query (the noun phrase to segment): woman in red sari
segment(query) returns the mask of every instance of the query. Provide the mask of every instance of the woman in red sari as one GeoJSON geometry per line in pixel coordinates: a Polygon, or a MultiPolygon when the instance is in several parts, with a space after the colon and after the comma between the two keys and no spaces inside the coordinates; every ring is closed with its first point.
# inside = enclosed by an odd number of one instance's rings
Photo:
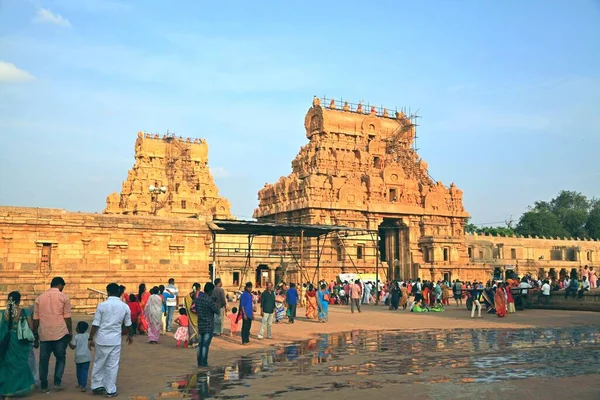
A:
{"type": "Polygon", "coordinates": [[[516,311],[515,306],[515,302],[511,289],[512,288],[508,285],[504,285],[504,289],[506,293],[507,303],[507,312],[510,313],[515,313],[516,311]]]}
{"type": "MultiPolygon", "coordinates": [[[[141,310],[144,310],[147,304],[148,300],[150,296],[150,293],[146,291],[146,285],[143,283],[139,285],[139,289],[138,293],[137,300],[140,304],[141,310]]],[[[140,315],[138,322],[138,333],[148,333],[148,323],[145,316],[143,311],[140,315]]]]}
{"type": "Polygon", "coordinates": [[[315,287],[311,284],[310,284],[307,291],[305,295],[306,299],[306,317],[309,319],[313,319],[317,318],[317,307],[318,307],[315,287]]]}
{"type": "Polygon", "coordinates": [[[494,298],[494,306],[498,317],[505,317],[507,313],[507,308],[506,293],[504,289],[504,284],[500,283],[496,289],[496,292],[494,298]]]}

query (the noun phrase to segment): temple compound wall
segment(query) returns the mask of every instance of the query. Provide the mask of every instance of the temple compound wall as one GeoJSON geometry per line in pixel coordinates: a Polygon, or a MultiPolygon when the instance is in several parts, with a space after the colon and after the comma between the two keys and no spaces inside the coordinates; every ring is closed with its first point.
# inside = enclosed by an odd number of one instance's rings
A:
{"type": "MultiPolygon", "coordinates": [[[[491,279],[494,275],[506,278],[507,274],[514,272],[519,276],[530,274],[535,277],[546,277],[553,276],[558,278],[571,272],[573,268],[579,271],[586,265],[591,268],[597,266],[600,258],[600,242],[596,240],[572,238],[555,238],[507,237],[476,235],[466,235],[467,248],[470,264],[483,266],[487,274],[487,279],[491,279]]],[[[459,277],[463,278],[459,270],[459,277]]]]}
{"type": "MultiPolygon", "coordinates": [[[[356,237],[349,243],[345,238],[331,237],[334,256],[322,261],[329,261],[331,276],[341,272],[340,260],[359,260],[358,255],[364,255],[362,260],[371,260],[364,266],[365,272],[373,273],[377,256],[383,261],[384,279],[418,277],[429,279],[443,277],[444,272],[455,269],[460,265],[466,269],[479,270],[481,266],[469,265],[464,229],[467,214],[462,205],[462,192],[453,183],[448,187],[430,178],[427,163],[420,158],[414,149],[415,125],[411,117],[401,112],[389,113],[386,109],[347,104],[339,105],[332,100],[323,105],[316,97],[305,118],[305,129],[309,143],[303,147],[292,163],[292,173],[273,184],[266,184],[259,194],[259,205],[254,214],[257,219],[267,221],[341,225],[377,232],[380,239],[374,241],[367,235],[356,237]]],[[[303,247],[314,248],[314,240],[303,247]]],[[[357,266],[349,265],[349,272],[357,266]]]]}
{"type": "Polygon", "coordinates": [[[26,304],[30,304],[36,296],[49,288],[50,279],[61,275],[67,282],[65,291],[71,298],[75,309],[86,311],[93,310],[102,297],[89,289],[104,291],[107,283],[116,282],[126,286],[129,293],[137,293],[138,285],[143,282],[150,286],[165,284],[170,277],[174,278],[183,293],[189,291],[193,282],[206,282],[209,278],[209,252],[211,237],[205,220],[196,219],[92,214],[78,213],[55,209],[0,207],[0,304],[4,304],[9,291],[18,290],[25,296],[26,304]]]}

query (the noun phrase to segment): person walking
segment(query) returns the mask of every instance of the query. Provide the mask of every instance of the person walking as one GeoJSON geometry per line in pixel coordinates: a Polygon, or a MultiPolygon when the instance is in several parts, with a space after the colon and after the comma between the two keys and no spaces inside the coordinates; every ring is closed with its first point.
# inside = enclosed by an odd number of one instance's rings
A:
{"type": "MultiPolygon", "coordinates": [[[[34,389],[34,377],[29,364],[29,360],[31,349],[31,342],[19,340],[19,324],[24,322],[28,325],[29,329],[33,328],[33,322],[29,310],[21,308],[21,296],[18,291],[14,291],[8,294],[6,305],[6,309],[0,312],[0,398],[7,396],[14,397],[27,395],[34,389]]],[[[36,348],[39,344],[36,338],[34,345],[36,348]]]]}
{"type": "Polygon", "coordinates": [[[174,314],[178,306],[178,293],[179,293],[178,289],[175,285],[175,279],[171,278],[168,280],[168,284],[165,289],[165,290],[174,297],[166,296],[166,307],[167,311],[166,322],[166,331],[169,332],[171,331],[173,322],[174,314]]]}
{"type": "Polygon", "coordinates": [[[242,345],[249,345],[250,333],[253,317],[253,306],[252,283],[247,281],[244,291],[241,296],[240,300],[239,309],[242,319],[242,327],[241,331],[242,345]]]}
{"type": "Polygon", "coordinates": [[[414,283],[412,288],[412,292],[414,295],[414,302],[416,303],[424,299],[423,298],[422,292],[423,288],[420,278],[417,278],[416,282],[414,283]]]}
{"type": "Polygon", "coordinates": [[[360,281],[357,279],[350,287],[350,295],[351,309],[351,313],[354,313],[354,308],[356,307],[359,313],[361,312],[361,308],[362,290],[360,285],[359,284],[360,281]]]}
{"type": "MultiPolygon", "coordinates": [[[[78,385],[82,392],[86,391],[88,379],[89,369],[91,361],[91,353],[88,344],[89,335],[87,331],[89,327],[88,323],[84,321],[79,321],[76,328],[76,334],[74,335],[69,347],[75,351],[76,372],[78,385]]],[[[122,302],[122,294],[120,291],[120,298],[122,302]]]]}
{"type": "Polygon", "coordinates": [[[108,398],[117,397],[117,389],[116,385],[120,360],[122,336],[122,326],[124,325],[127,331],[127,342],[130,346],[133,342],[132,324],[130,308],[119,299],[119,285],[111,282],[106,288],[108,299],[99,304],[95,313],[88,341],[88,349],[95,348],[94,363],[92,371],[91,388],[94,394],[106,394],[108,398]]]}
{"type": "Polygon", "coordinates": [[[258,336],[258,340],[262,340],[264,337],[265,326],[266,327],[267,333],[267,339],[272,339],[272,326],[274,317],[275,307],[275,294],[273,290],[273,286],[271,282],[267,282],[266,286],[266,290],[262,293],[260,301],[261,311],[261,315],[262,319],[260,329],[258,336]]]}
{"type": "Polygon", "coordinates": [[[481,318],[481,305],[480,301],[483,289],[483,286],[479,286],[475,282],[471,291],[471,293],[473,300],[473,305],[471,311],[471,318],[474,318],[476,310],[478,313],[478,318],[481,318]]]}
{"type": "Polygon", "coordinates": [[[56,360],[53,383],[56,390],[60,390],[66,362],[66,350],[72,336],[71,304],[69,297],[63,293],[65,282],[62,277],[54,277],[51,282],[51,288],[36,299],[34,304],[33,327],[34,336],[40,339],[40,355],[39,364],[40,386],[42,391],[49,393],[48,372],[50,357],[53,353],[56,360]]]}
{"type": "Polygon", "coordinates": [[[211,282],[207,282],[204,286],[204,291],[199,293],[194,301],[198,324],[198,338],[199,340],[197,356],[197,363],[198,367],[208,367],[208,361],[209,347],[213,337],[215,317],[220,311],[218,307],[211,296],[215,288],[214,284],[211,282]]]}
{"type": "Polygon", "coordinates": [[[163,304],[163,297],[159,295],[159,288],[155,286],[150,291],[150,296],[144,309],[144,314],[148,324],[148,342],[151,344],[157,344],[160,336],[162,326],[163,304]]]}
{"type": "Polygon", "coordinates": [[[286,302],[288,306],[289,316],[289,322],[293,324],[296,317],[297,305],[299,297],[298,291],[297,291],[295,283],[290,283],[290,287],[285,294],[286,298],[286,302]]]}
{"type": "Polygon", "coordinates": [[[214,319],[214,336],[220,336],[223,332],[223,326],[224,322],[227,303],[225,293],[222,287],[223,285],[221,279],[217,278],[214,282],[215,287],[211,295],[211,299],[212,298],[219,309],[219,313],[215,314],[214,319]]]}

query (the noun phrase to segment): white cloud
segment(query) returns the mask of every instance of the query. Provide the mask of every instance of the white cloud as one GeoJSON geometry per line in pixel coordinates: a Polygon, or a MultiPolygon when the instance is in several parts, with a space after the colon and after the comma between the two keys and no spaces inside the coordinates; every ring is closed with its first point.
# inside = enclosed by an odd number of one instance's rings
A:
{"type": "Polygon", "coordinates": [[[35,79],[31,74],[24,70],[17,68],[14,64],[4,61],[0,61],[0,82],[6,82],[15,83],[22,82],[31,81],[35,79]]]}
{"type": "Polygon", "coordinates": [[[69,20],[61,16],[62,15],[52,13],[49,9],[41,8],[37,12],[35,19],[34,17],[34,22],[39,23],[48,23],[53,24],[64,27],[71,27],[69,20]]]}
{"type": "Polygon", "coordinates": [[[231,176],[231,173],[224,168],[222,167],[213,167],[211,168],[210,169],[212,174],[214,178],[227,178],[231,176]]]}

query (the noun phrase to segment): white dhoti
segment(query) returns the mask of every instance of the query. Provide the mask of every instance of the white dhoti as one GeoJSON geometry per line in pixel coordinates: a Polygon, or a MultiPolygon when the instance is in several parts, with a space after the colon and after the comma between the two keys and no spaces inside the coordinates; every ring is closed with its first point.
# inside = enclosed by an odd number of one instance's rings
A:
{"type": "Polygon", "coordinates": [[[165,313],[164,312],[161,316],[161,334],[163,334],[163,336],[166,332],[166,318],[167,318],[165,313]]]}
{"type": "Polygon", "coordinates": [[[121,344],[113,346],[109,346],[95,345],[95,354],[91,380],[91,389],[94,390],[101,388],[105,389],[108,394],[117,393],[117,388],[116,384],[119,366],[121,348],[121,344]]]}

